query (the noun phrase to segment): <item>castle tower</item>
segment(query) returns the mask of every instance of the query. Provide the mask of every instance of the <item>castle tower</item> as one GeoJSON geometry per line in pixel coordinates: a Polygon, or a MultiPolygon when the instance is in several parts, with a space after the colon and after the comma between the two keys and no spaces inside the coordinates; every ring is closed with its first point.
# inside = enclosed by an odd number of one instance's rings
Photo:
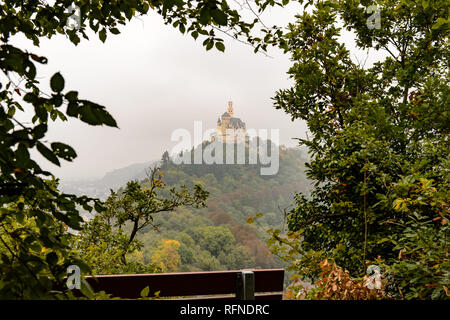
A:
{"type": "Polygon", "coordinates": [[[233,117],[233,110],[232,101],[229,101],[228,104],[228,111],[227,111],[232,119],[233,117]]]}

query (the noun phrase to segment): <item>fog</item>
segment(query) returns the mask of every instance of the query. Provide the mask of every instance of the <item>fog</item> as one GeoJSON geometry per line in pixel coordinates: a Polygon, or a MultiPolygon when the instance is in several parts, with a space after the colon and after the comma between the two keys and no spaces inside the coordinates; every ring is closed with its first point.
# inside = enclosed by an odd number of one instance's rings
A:
{"type": "MultiPolygon", "coordinates": [[[[292,83],[287,74],[290,65],[289,56],[275,50],[270,51],[270,56],[254,53],[252,47],[224,36],[226,47],[225,54],[216,50],[205,51],[200,37],[196,42],[190,35],[184,35],[170,26],[166,26],[158,15],[151,13],[119,28],[122,34],[116,35],[109,34],[106,43],[102,43],[96,35],[90,34],[91,40],[84,40],[76,47],[62,35],[49,39],[43,39],[38,49],[25,39],[15,38],[13,43],[34,53],[46,56],[50,60],[47,65],[38,69],[38,75],[44,90],[50,91],[48,85],[51,75],[58,71],[64,76],[66,85],[65,90],[78,90],[80,98],[87,99],[105,106],[117,121],[119,128],[93,127],[72,118],[67,122],[58,121],[51,124],[46,140],[64,142],[74,147],[78,155],[74,162],[63,162],[61,167],[55,167],[43,159],[39,158],[43,167],[52,171],[55,175],[64,179],[95,179],[114,169],[137,163],[159,159],[165,150],[170,150],[177,143],[171,140],[171,132],[182,127],[193,132],[194,121],[203,121],[204,130],[215,127],[218,117],[226,110],[228,101],[233,101],[234,113],[246,123],[248,129],[280,129],[280,143],[289,146],[297,146],[297,141],[292,138],[305,137],[306,125],[301,121],[291,121],[290,117],[281,110],[276,110],[271,99],[278,89],[291,87],[292,83]]],[[[301,9],[297,4],[284,9],[273,9],[262,17],[266,24],[287,25],[301,9]]]]}

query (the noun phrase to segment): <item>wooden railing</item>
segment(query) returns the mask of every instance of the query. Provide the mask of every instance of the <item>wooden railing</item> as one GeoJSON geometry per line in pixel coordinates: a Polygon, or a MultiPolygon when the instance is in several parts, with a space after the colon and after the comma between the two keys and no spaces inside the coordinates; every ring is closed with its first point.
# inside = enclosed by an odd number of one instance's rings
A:
{"type": "Polygon", "coordinates": [[[104,291],[110,294],[114,297],[131,298],[140,298],[141,290],[148,286],[149,290],[148,297],[152,297],[155,293],[159,291],[159,297],[164,298],[172,297],[178,299],[205,300],[203,299],[230,300],[282,300],[284,273],[283,269],[259,269],[255,270],[245,270],[177,273],[143,274],[101,275],[94,277],[85,278],[95,291],[104,291]]]}

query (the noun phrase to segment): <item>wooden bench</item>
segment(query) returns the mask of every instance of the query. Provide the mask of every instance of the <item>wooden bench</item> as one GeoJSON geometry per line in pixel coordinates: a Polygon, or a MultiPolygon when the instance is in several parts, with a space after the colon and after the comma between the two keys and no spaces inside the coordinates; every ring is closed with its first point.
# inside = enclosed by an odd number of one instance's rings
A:
{"type": "Polygon", "coordinates": [[[206,299],[225,300],[281,300],[282,296],[284,275],[284,269],[259,269],[255,270],[245,270],[177,273],[143,274],[101,275],[94,277],[85,278],[95,291],[104,291],[110,294],[114,297],[131,298],[140,298],[141,290],[148,286],[149,290],[148,297],[153,297],[155,292],[159,291],[159,297],[164,298],[173,297],[177,299],[202,300],[206,299]]]}

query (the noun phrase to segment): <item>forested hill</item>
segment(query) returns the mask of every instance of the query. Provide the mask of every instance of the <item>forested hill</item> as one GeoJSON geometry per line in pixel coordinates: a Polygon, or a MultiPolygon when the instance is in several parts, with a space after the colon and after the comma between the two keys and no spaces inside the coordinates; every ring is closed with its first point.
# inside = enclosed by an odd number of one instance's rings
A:
{"type": "MultiPolygon", "coordinates": [[[[282,209],[292,204],[295,191],[307,192],[309,187],[304,172],[305,154],[299,149],[290,149],[280,148],[280,164],[278,174],[270,176],[261,176],[258,165],[239,165],[235,164],[221,165],[194,164],[190,165],[176,165],[169,159],[164,159],[161,168],[165,183],[170,186],[184,185],[191,187],[200,182],[210,194],[206,208],[200,209],[185,207],[171,213],[160,213],[154,216],[154,224],[159,226],[156,231],[152,228],[144,229],[139,238],[144,244],[143,249],[135,254],[135,258],[145,263],[155,263],[162,267],[163,271],[183,271],[236,269],[253,267],[268,268],[281,266],[274,256],[267,255],[268,251],[265,242],[267,228],[282,228],[284,220],[282,209]],[[247,224],[248,217],[263,214],[254,224],[247,224]]],[[[145,179],[141,182],[144,186],[149,183],[145,179]]]]}

